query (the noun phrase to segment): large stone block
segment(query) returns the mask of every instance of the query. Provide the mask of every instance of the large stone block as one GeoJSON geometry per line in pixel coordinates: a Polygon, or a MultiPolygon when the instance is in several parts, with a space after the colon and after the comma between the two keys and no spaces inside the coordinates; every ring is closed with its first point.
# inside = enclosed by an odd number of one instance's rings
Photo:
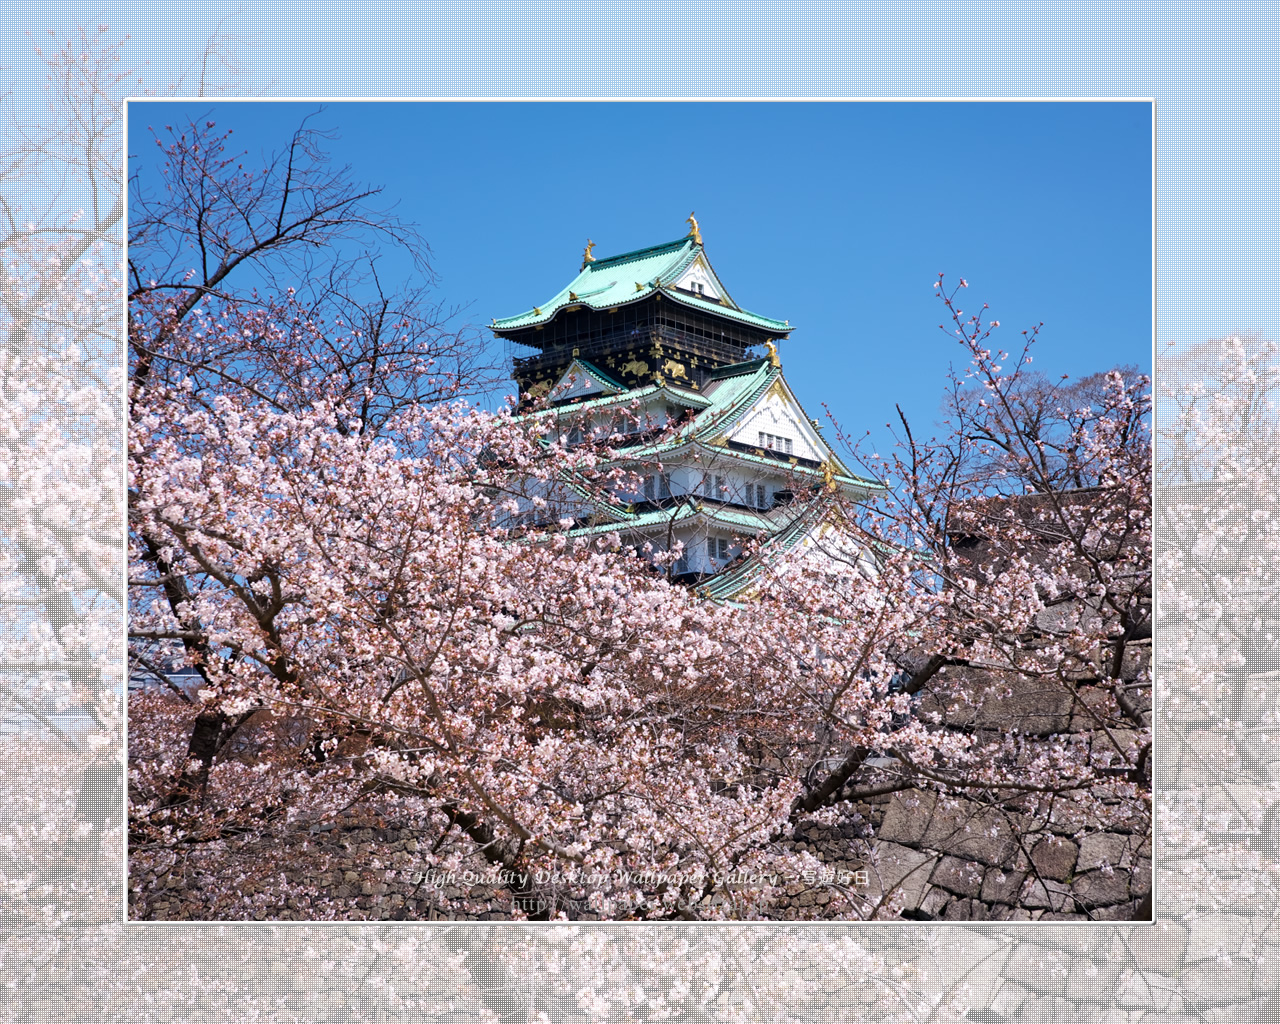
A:
{"type": "Polygon", "coordinates": [[[944,916],[946,920],[990,920],[990,909],[988,905],[979,900],[971,899],[957,899],[947,906],[944,916]]]}
{"type": "Polygon", "coordinates": [[[1135,927],[1128,931],[1128,949],[1132,954],[1134,966],[1141,972],[1156,972],[1172,974],[1182,967],[1187,943],[1187,928],[1174,923],[1159,922],[1152,925],[1135,927]]]}
{"type": "Polygon", "coordinates": [[[1016,903],[1026,876],[1026,871],[1006,870],[998,867],[988,868],[984,878],[979,897],[989,902],[1012,904],[1016,903]]]}
{"type": "Polygon", "coordinates": [[[1280,709],[1280,670],[1248,676],[1244,683],[1240,699],[1235,710],[1247,726],[1262,725],[1270,716],[1275,716],[1280,709]]]}
{"type": "Polygon", "coordinates": [[[1074,904],[1071,898],[1071,889],[1062,883],[1049,880],[1043,881],[1029,880],[1021,895],[1020,903],[1029,908],[1036,908],[1059,912],[1074,910],[1074,904]]]}
{"type": "Polygon", "coordinates": [[[1143,641],[1132,641],[1126,645],[1122,662],[1120,678],[1127,681],[1135,680],[1144,671],[1149,671],[1152,663],[1152,644],[1150,640],[1143,641]]]}
{"type": "Polygon", "coordinates": [[[918,909],[929,887],[929,879],[937,858],[894,843],[877,840],[872,842],[865,866],[869,876],[869,885],[858,892],[874,907],[896,892],[901,894],[902,908],[908,910],[918,909]]]}
{"type": "Polygon", "coordinates": [[[1248,919],[1239,915],[1221,914],[1207,914],[1192,921],[1188,932],[1185,956],[1188,964],[1204,960],[1215,960],[1221,956],[1231,958],[1241,955],[1247,940],[1252,944],[1250,923],[1248,919]]]}
{"type": "Polygon", "coordinates": [[[1013,728],[1024,734],[1043,735],[1068,731],[1075,697],[1069,690],[1056,682],[984,669],[965,668],[944,670],[941,683],[920,706],[921,716],[927,718],[929,712],[939,712],[944,723],[954,727],[1005,731],[1013,728]]]}
{"type": "Polygon", "coordinates": [[[1075,879],[1070,889],[1077,902],[1086,907],[1096,907],[1124,903],[1131,898],[1128,874],[1121,872],[1115,872],[1110,875],[1104,874],[1101,870],[1083,874],[1075,879]]]}
{"type": "Polygon", "coordinates": [[[955,898],[952,893],[945,889],[937,886],[930,886],[920,903],[919,910],[933,918],[943,917],[947,905],[955,898]]]}
{"type": "Polygon", "coordinates": [[[936,850],[960,859],[974,860],[997,867],[1010,859],[1017,850],[1017,841],[1008,816],[1001,811],[959,798],[941,798],[933,792],[909,791],[902,793],[895,793],[879,830],[879,838],[901,844],[936,850]]]}
{"type": "Polygon", "coordinates": [[[983,880],[985,866],[976,862],[961,860],[955,857],[945,856],[939,861],[933,873],[932,880],[935,885],[940,886],[958,895],[969,897],[979,896],[983,880]]]}
{"type": "Polygon", "coordinates": [[[1180,1012],[1184,1005],[1178,990],[1179,980],[1162,972],[1149,972],[1121,973],[1115,988],[1115,1002],[1119,1007],[1155,1011],[1161,1014],[1160,1020],[1167,1020],[1167,1015],[1180,1012]]]}
{"type": "Polygon", "coordinates": [[[1073,836],[1088,829],[1098,827],[1095,813],[1090,809],[1068,800],[1059,800],[1054,802],[1052,811],[1043,823],[1046,828],[1061,835],[1073,836]]]}
{"type": "Polygon", "coordinates": [[[1150,860],[1139,857],[1135,863],[1130,876],[1130,890],[1132,895],[1136,897],[1146,896],[1151,891],[1152,877],[1152,865],[1150,860]]]}
{"type": "Polygon", "coordinates": [[[1215,1005],[1232,1005],[1247,1001],[1255,994],[1254,976],[1259,968],[1238,963],[1226,964],[1214,962],[1202,963],[1186,968],[1178,978],[1178,986],[1183,999],[1189,1006],[1200,1008],[1215,1005]]]}
{"type": "Polygon", "coordinates": [[[1006,978],[1040,995],[1060,995],[1065,991],[1071,958],[1061,950],[1048,949],[1030,944],[1021,944],[1012,952],[1006,971],[1006,978]]]}
{"type": "Polygon", "coordinates": [[[1078,849],[1073,842],[1057,836],[1053,836],[1041,840],[1032,850],[1031,859],[1038,873],[1043,877],[1059,881],[1067,881],[1071,876],[1076,864],[1078,849]]]}
{"type": "Polygon", "coordinates": [[[1075,1002],[1094,1003],[1109,1003],[1121,970],[1119,965],[1112,963],[1099,963],[1090,961],[1083,964],[1077,963],[1070,967],[1064,997],[1075,1002]]]}
{"type": "Polygon", "coordinates": [[[1131,862],[1131,855],[1135,844],[1139,841],[1139,837],[1110,833],[1099,833],[1083,837],[1080,841],[1076,869],[1081,872],[1093,870],[1107,864],[1114,868],[1127,868],[1131,862]]]}
{"type": "Polygon", "coordinates": [[[1027,989],[1011,981],[1005,980],[990,1003],[990,1011],[1003,1017],[1012,1018],[1031,995],[1027,989]]]}

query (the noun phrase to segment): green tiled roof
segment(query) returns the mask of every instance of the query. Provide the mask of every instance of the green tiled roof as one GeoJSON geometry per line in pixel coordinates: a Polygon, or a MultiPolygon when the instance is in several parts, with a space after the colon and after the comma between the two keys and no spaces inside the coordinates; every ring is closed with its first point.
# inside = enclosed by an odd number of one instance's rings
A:
{"type": "MultiPolygon", "coordinates": [[[[615,407],[622,407],[660,395],[688,409],[698,410],[691,421],[670,436],[653,443],[626,449],[619,460],[623,463],[653,461],[693,448],[700,448],[712,455],[729,454],[735,460],[768,469],[789,468],[798,475],[821,479],[821,470],[803,466],[790,467],[786,461],[733,449],[725,449],[716,444],[717,438],[729,432],[781,375],[781,369],[772,365],[769,359],[763,358],[719,368],[709,378],[702,392],[693,392],[667,384],[650,384],[619,394],[602,396],[557,407],[560,417],[615,407]]],[[[883,490],[884,484],[849,473],[832,452],[836,470],[835,479],[844,489],[883,490]]]]}
{"type": "Polygon", "coordinates": [[[698,393],[666,384],[652,383],[620,394],[603,396],[590,399],[572,407],[572,411],[590,411],[614,405],[627,405],[635,401],[643,401],[651,397],[663,396],[686,408],[705,409],[712,404],[709,399],[698,393]]]}
{"type": "Polygon", "coordinates": [[[763,575],[772,559],[801,543],[822,520],[828,511],[822,502],[809,502],[783,510],[775,509],[773,516],[690,501],[662,509],[656,509],[624,517],[617,521],[572,529],[569,534],[576,537],[602,536],[610,533],[631,534],[657,530],[665,532],[671,525],[701,520],[742,535],[756,534],[763,530],[773,533],[755,554],[712,575],[696,587],[700,592],[717,601],[730,600],[744,593],[763,575]],[[778,512],[783,512],[784,516],[779,522],[778,512]]]}
{"type": "Polygon", "coordinates": [[[826,511],[820,504],[816,502],[806,508],[805,512],[764,543],[754,555],[735,565],[730,566],[713,576],[697,588],[707,596],[718,601],[730,600],[743,594],[761,577],[771,559],[795,547],[818,525],[826,511]]]}
{"type": "Polygon", "coordinates": [[[699,515],[698,509],[691,502],[683,502],[670,507],[651,510],[636,514],[623,514],[617,521],[572,529],[569,534],[576,537],[603,535],[612,532],[642,530],[649,528],[665,527],[672,523],[676,523],[699,515]]]}
{"type": "MultiPolygon", "coordinates": [[[[704,388],[703,397],[709,401],[687,426],[659,443],[627,451],[626,459],[644,460],[657,459],[691,447],[701,447],[714,454],[726,451],[713,444],[718,437],[729,432],[740,419],[781,376],[781,370],[765,358],[724,367],[712,374],[704,388]],[[718,384],[713,388],[709,387],[713,380],[718,384]]],[[[836,471],[835,480],[845,488],[883,490],[884,484],[849,473],[832,452],[836,471]]],[[[732,459],[765,468],[778,469],[788,463],[770,457],[732,449],[732,459]]],[[[822,472],[811,467],[795,466],[793,472],[820,478],[822,472]]],[[[612,398],[613,402],[647,393],[647,388],[612,398]]]]}
{"type": "Polygon", "coordinates": [[[580,358],[575,358],[573,362],[563,375],[562,379],[572,373],[575,366],[579,368],[581,372],[605,389],[613,394],[623,393],[627,390],[624,384],[617,381],[591,362],[580,358]]]}
{"type": "MultiPolygon", "coordinates": [[[[658,528],[665,529],[670,525],[697,518],[737,533],[787,528],[798,511],[795,507],[775,510],[783,515],[784,521],[780,524],[777,517],[764,512],[756,513],[720,505],[710,500],[691,495],[688,500],[678,502],[663,508],[647,510],[639,513],[622,513],[616,521],[575,528],[569,531],[570,535],[579,537],[601,535],[611,532],[630,532],[658,528]]],[[[617,514],[617,509],[610,509],[610,513],[617,514]]]]}
{"type": "Polygon", "coordinates": [[[674,301],[768,331],[782,337],[793,329],[785,322],[771,319],[743,310],[726,297],[726,304],[688,294],[670,287],[702,251],[702,245],[689,236],[677,240],[588,263],[570,283],[548,301],[518,315],[492,321],[490,329],[499,333],[545,324],[566,306],[579,305],[598,310],[610,309],[644,299],[659,292],[674,301]]]}
{"type": "MultiPolygon", "coordinates": [[[[695,412],[692,420],[670,435],[655,442],[624,449],[616,461],[622,465],[634,462],[652,462],[696,449],[715,457],[722,456],[768,470],[785,470],[822,481],[822,470],[809,466],[792,466],[785,460],[724,447],[716,442],[729,432],[783,373],[781,369],[763,358],[721,367],[707,380],[708,387],[700,393],[666,384],[649,384],[618,394],[611,394],[555,407],[558,418],[613,408],[624,408],[635,402],[661,397],[695,412]]],[[[852,490],[884,490],[884,484],[850,473],[832,451],[836,482],[848,493],[852,490]]],[[[514,417],[518,421],[545,413],[536,412],[514,417]]]]}
{"type": "MultiPolygon", "coordinates": [[[[651,383],[622,393],[602,395],[553,407],[560,417],[605,409],[612,407],[623,407],[655,397],[663,397],[684,408],[705,409],[712,404],[710,400],[699,393],[668,384],[651,383]]],[[[545,410],[538,410],[532,413],[525,413],[514,416],[513,421],[519,422],[534,417],[545,415],[545,410]]]]}

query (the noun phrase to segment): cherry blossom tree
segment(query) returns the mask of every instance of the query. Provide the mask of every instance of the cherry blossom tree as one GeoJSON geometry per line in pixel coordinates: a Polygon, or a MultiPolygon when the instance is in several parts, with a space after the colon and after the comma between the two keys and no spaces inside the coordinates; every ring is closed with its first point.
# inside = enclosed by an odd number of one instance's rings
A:
{"type": "MultiPolygon", "coordinates": [[[[4,746],[5,819],[0,860],[5,887],[6,1008],[17,1017],[89,1012],[102,1020],[171,1020],[183,1014],[257,1015],[269,1020],[306,1020],[452,1010],[483,1020],[652,1018],[805,1020],[853,1004],[882,1020],[960,1019],[982,1006],[1007,1018],[1039,1013],[1049,997],[1089,1018],[1184,1000],[1183,1006],[1266,1013],[1276,971],[1267,967],[1275,925],[1274,787],[1257,774],[1275,752],[1262,739],[1275,733],[1266,696],[1268,657],[1247,651],[1267,608],[1266,581],[1274,578],[1264,501],[1277,444],[1270,395],[1275,366],[1260,340],[1246,337],[1205,344],[1192,361],[1165,360],[1159,480],[1173,489],[1161,502],[1161,579],[1171,580],[1158,614],[1169,657],[1161,659],[1162,902],[1177,918],[1154,929],[983,929],[914,927],[905,941],[819,928],[705,929],[494,928],[472,923],[433,929],[220,928],[162,932],[114,926],[119,904],[107,891],[88,893],[68,862],[51,879],[47,871],[76,807],[85,756],[51,734],[53,747],[25,736],[4,746]],[[1185,932],[1200,958],[1153,954],[1154,943],[1176,946],[1185,932]],[[1236,571],[1263,585],[1257,590],[1230,585],[1236,571]],[[1235,698],[1235,676],[1244,676],[1245,704],[1235,698]]],[[[6,267],[22,252],[32,263],[6,277],[5,310],[17,308],[46,281],[55,297],[39,314],[5,320],[5,339],[46,337],[47,347],[6,347],[7,466],[33,487],[59,477],[62,447],[116,451],[114,400],[51,403],[46,431],[27,444],[22,431],[38,428],[47,392],[75,367],[86,382],[103,367],[78,357],[85,348],[111,353],[116,289],[73,287],[117,263],[119,239],[105,233],[106,250],[88,247],[65,288],[39,266],[71,248],[43,250],[9,231],[6,267]],[[40,479],[27,473],[35,464],[56,467],[40,479]]],[[[59,232],[87,201],[35,205],[55,194],[58,169],[79,180],[65,146],[101,94],[103,139],[119,136],[114,97],[135,89],[114,60],[82,60],[105,38],[92,32],[50,46],[52,100],[58,112],[47,137],[30,134],[12,148],[3,187],[13,223],[59,232]]],[[[74,549],[100,554],[102,567],[119,566],[119,547],[92,548],[75,528],[26,526],[39,505],[10,478],[5,507],[7,689],[25,695],[31,682],[78,701],[65,677],[31,668],[31,631],[50,628],[23,564],[74,549]],[[9,545],[21,528],[37,547],[9,545]]],[[[65,604],[74,614],[111,622],[110,594],[88,585],[65,604]]],[[[117,471],[99,491],[85,475],[70,507],[81,517],[113,500],[117,471]]],[[[192,87],[204,87],[199,59],[192,66],[192,87]]],[[[76,680],[98,680],[90,663],[76,680]]],[[[91,870],[115,873],[107,857],[91,870]]],[[[10,703],[8,716],[30,716],[10,703]]]]}
{"type": "Polygon", "coordinates": [[[283,415],[221,399],[211,412],[164,420],[187,403],[150,390],[135,403],[132,474],[134,532],[160,554],[139,592],[186,587],[183,602],[139,598],[132,634],[140,641],[182,641],[204,658],[217,734],[203,757],[192,747],[141,769],[135,841],[143,854],[197,804],[200,838],[212,816],[222,833],[286,809],[269,794],[303,784],[302,814],[333,813],[357,801],[370,782],[441,833],[440,872],[476,869],[468,858],[481,857],[508,879],[588,873],[612,877],[675,865],[699,879],[653,892],[597,890],[609,917],[615,900],[650,900],[664,914],[728,897],[711,878],[765,867],[758,847],[787,819],[795,786],[751,786],[751,760],[738,741],[801,667],[797,660],[741,631],[738,616],[675,588],[610,542],[512,543],[497,522],[511,488],[553,474],[590,472],[595,455],[548,450],[520,424],[451,406],[418,409],[395,430],[427,446],[424,456],[405,458],[388,441],[339,431],[335,408],[283,415]],[[305,717],[317,734],[298,754],[305,769],[295,783],[214,756],[259,708],[305,717]],[[359,758],[342,749],[353,733],[361,736],[359,758]],[[498,450],[502,461],[487,468],[484,453],[498,450]]]}
{"type": "Polygon", "coordinates": [[[1148,386],[1147,378],[1131,365],[1091,374],[1073,381],[1065,375],[1055,383],[1023,362],[1018,368],[1016,386],[1008,390],[998,406],[985,401],[985,387],[971,378],[952,377],[943,410],[957,437],[963,439],[964,472],[979,488],[1009,494],[1032,492],[1041,494],[1105,485],[1105,463],[1094,465],[1095,454],[1088,446],[1103,422],[1121,450],[1128,446],[1131,433],[1140,446],[1150,410],[1150,401],[1131,400],[1148,386]],[[1116,389],[1116,374],[1126,387],[1116,389]]]}
{"type": "MultiPolygon", "coordinates": [[[[333,168],[324,151],[325,133],[307,117],[279,154],[257,159],[230,148],[231,134],[206,118],[157,128],[152,134],[159,155],[130,180],[129,299],[129,372],[132,400],[144,392],[178,380],[192,403],[208,407],[221,395],[250,396],[276,410],[307,409],[316,393],[344,403],[349,414],[336,421],[338,430],[376,434],[403,406],[465,394],[493,382],[473,331],[448,326],[454,313],[433,300],[427,287],[390,288],[377,270],[382,245],[408,255],[419,279],[430,283],[429,249],[413,227],[377,205],[380,189],[355,184],[348,168],[333,168]]],[[[171,652],[156,644],[133,646],[132,666],[165,680],[171,652]]],[[[172,580],[157,598],[175,607],[187,599],[184,583],[172,580]]],[[[146,560],[163,565],[165,556],[141,538],[146,560]]],[[[206,662],[201,649],[187,639],[186,652],[198,667],[206,662]]],[[[203,733],[198,728],[192,742],[199,748],[203,733]]]]}
{"type": "MultiPolygon", "coordinates": [[[[1029,886],[1046,886],[1035,857],[1063,839],[1062,821],[1087,823],[1074,838],[1091,829],[1151,836],[1151,465],[1149,381],[1121,369],[1055,390],[1023,377],[1038,329],[1031,329],[1015,359],[989,346],[998,322],[962,312],[957,299],[966,283],[947,290],[940,276],[936,289],[951,322],[945,326],[971,359],[966,374],[951,381],[942,436],[923,440],[902,417],[900,444],[890,456],[860,455],[864,468],[900,485],[874,509],[847,509],[846,523],[865,551],[894,551],[868,589],[902,619],[878,639],[879,651],[898,668],[902,693],[915,696],[914,714],[956,745],[924,762],[896,749],[898,785],[926,796],[923,807],[935,807],[932,791],[957,798],[950,816],[1007,836],[1025,854],[1029,886]],[[899,572],[913,584],[901,595],[889,585],[899,572]]],[[[819,579],[847,581],[815,568],[803,578],[808,592],[819,579]]],[[[1089,911],[1074,892],[1063,908],[1089,911]]]]}
{"type": "Polygon", "coordinates": [[[259,158],[235,149],[232,129],[220,130],[214,120],[185,118],[174,125],[156,126],[151,134],[158,152],[134,155],[139,165],[130,181],[129,289],[130,379],[142,384],[155,376],[190,381],[199,393],[247,389],[284,409],[304,404],[316,386],[348,399],[363,429],[376,429],[404,405],[484,391],[496,378],[473,328],[452,325],[459,312],[434,299],[430,249],[415,228],[379,204],[381,188],[356,184],[348,167],[333,167],[323,147],[330,134],[313,123],[324,109],[305,118],[281,152],[259,158]],[[385,249],[407,262],[418,284],[400,286],[379,272],[385,249]],[[179,331],[191,319],[198,326],[179,331]]]}
{"type": "Polygon", "coordinates": [[[123,489],[119,245],[122,217],[118,100],[138,84],[104,28],[33,41],[47,71],[41,123],[26,123],[6,95],[0,159],[0,747],[0,786],[6,811],[0,835],[0,867],[7,960],[13,959],[10,934],[107,920],[111,901],[119,902],[122,861],[124,594],[123,489]]]}
{"type": "Polygon", "coordinates": [[[116,442],[124,430],[113,373],[117,348],[116,278],[109,259],[112,237],[123,220],[112,95],[128,87],[129,77],[113,67],[118,53],[98,36],[81,34],[50,52],[51,100],[62,130],[17,135],[0,158],[0,390],[0,513],[7,525],[0,542],[0,611],[4,640],[0,663],[4,718],[31,726],[65,746],[79,748],[84,738],[67,732],[65,711],[77,709],[95,717],[98,728],[118,726],[121,647],[115,636],[124,599],[117,569],[123,554],[118,528],[123,509],[119,488],[122,470],[116,442]],[[58,182],[36,201],[26,185],[35,173],[58,182]]]}
{"type": "MultiPolygon", "coordinates": [[[[73,818],[85,756],[54,738],[54,748],[26,737],[4,744],[5,825],[0,837],[7,1009],[17,1018],[60,1014],[135,1021],[207,1014],[285,1021],[435,1012],[471,1013],[479,1020],[627,1020],[665,1015],[714,1020],[808,1020],[854,1004],[880,1020],[939,1020],[1034,1016],[1069,1007],[1085,1019],[1181,1004],[1193,1013],[1267,1014],[1274,989],[1275,787],[1259,779],[1259,764],[1274,760],[1266,659],[1243,646],[1265,630],[1266,584],[1276,576],[1265,497],[1274,490],[1274,363],[1261,340],[1245,337],[1206,344],[1190,362],[1164,356],[1159,480],[1172,489],[1160,506],[1161,638],[1161,751],[1162,905],[1174,915],[1156,928],[1015,929],[916,926],[903,938],[843,929],[525,928],[465,924],[430,929],[227,928],[156,931],[115,925],[119,902],[107,892],[88,894],[67,864],[51,878],[42,873],[65,838],[62,825],[73,818]],[[1248,701],[1234,697],[1237,675],[1243,675],[1248,701]],[[1238,571],[1254,584],[1231,586],[1238,571]]],[[[117,451],[118,401],[82,391],[79,405],[55,401],[30,445],[22,432],[40,427],[42,406],[72,368],[86,380],[110,363],[116,290],[59,286],[57,275],[29,270],[6,277],[5,310],[40,310],[4,321],[5,340],[43,335],[47,346],[6,346],[7,487],[4,510],[6,688],[26,694],[30,681],[70,697],[66,679],[31,667],[32,630],[50,630],[26,564],[73,549],[102,556],[97,575],[113,576],[121,554],[66,526],[27,527],[50,475],[36,478],[31,466],[67,467],[61,449],[117,451]],[[42,308],[24,304],[42,280],[53,299],[42,308]],[[37,546],[24,550],[9,542],[21,527],[37,546]],[[102,366],[79,356],[100,344],[102,366]]],[[[50,47],[52,129],[9,149],[3,184],[10,220],[6,267],[19,253],[34,269],[74,250],[30,244],[29,224],[66,240],[69,216],[89,202],[48,203],[66,169],[68,185],[84,179],[64,148],[102,96],[100,140],[119,137],[117,96],[137,89],[101,51],[105,36],[91,32],[50,47]]],[[[69,507],[82,517],[113,501],[119,471],[96,490],[87,474],[69,507]]],[[[111,622],[111,596],[92,586],[71,593],[71,613],[111,622]]],[[[83,281],[118,263],[118,239],[105,232],[105,250],[84,250],[83,281]]],[[[195,60],[190,84],[204,95],[207,61],[195,60]]],[[[116,873],[109,856],[92,867],[99,875],[116,873]]],[[[144,727],[146,742],[176,742],[144,727]]],[[[92,663],[75,679],[98,679],[92,663]]]]}
{"type": "MultiPolygon", "coordinates": [[[[1119,667],[1148,598],[1141,442],[1117,445],[1106,416],[1083,428],[1078,443],[1116,486],[1085,506],[1054,497],[1027,522],[976,505],[985,494],[944,471],[952,463],[917,443],[903,501],[884,509],[845,508],[830,494],[817,543],[775,560],[757,598],[730,609],[670,584],[610,537],[589,541],[556,531],[535,539],[506,530],[517,492],[565,478],[609,488],[612,449],[564,443],[546,418],[487,414],[455,404],[409,405],[377,433],[364,430],[341,389],[289,410],[254,386],[200,400],[197,382],[147,378],[133,387],[130,480],[135,644],[180,644],[208,681],[190,708],[156,696],[135,713],[132,860],[140,871],[188,846],[219,852],[264,829],[330,828],[342,813],[415,821],[432,846],[417,868],[434,878],[473,877],[485,882],[454,898],[451,912],[540,916],[765,917],[787,882],[822,867],[789,839],[806,820],[830,820],[863,789],[971,793],[1034,824],[1068,805],[1099,828],[1118,816],[1131,828],[1149,819],[1142,714],[1119,667]],[[1128,705],[1134,728],[1107,749],[1036,743],[1013,734],[977,735],[945,720],[963,687],[937,669],[961,664],[1078,689],[1087,677],[1101,730],[1128,705]],[[998,570],[959,556],[952,523],[978,518],[993,537],[998,570]],[[927,687],[942,711],[913,714],[913,696],[927,687]],[[925,665],[902,684],[902,664],[923,650],[925,665]],[[886,753],[897,767],[889,780],[875,763],[886,753]]],[[[241,887],[204,885],[214,915],[267,911],[292,898],[321,915],[344,913],[305,889],[266,885],[247,902],[241,887]]],[[[220,345],[219,333],[278,331],[273,346],[287,351],[292,331],[255,311],[212,324],[198,317],[170,328],[174,348],[220,345]]],[[[895,912],[893,898],[867,900],[840,886],[825,913],[855,917],[895,912]]],[[[996,401],[1013,384],[962,323],[975,368],[996,401]]],[[[1142,395],[1118,380],[1117,407],[1142,395]]]]}
{"type": "Polygon", "coordinates": [[[1195,347],[1173,362],[1172,382],[1161,395],[1167,414],[1160,470],[1168,485],[1162,508],[1162,543],[1156,555],[1167,593],[1161,611],[1166,647],[1166,708],[1180,748],[1195,747],[1191,737],[1205,729],[1223,729],[1230,735],[1233,760],[1245,779],[1266,778],[1266,765],[1274,761],[1274,722],[1280,708],[1266,682],[1280,667],[1280,600],[1273,564],[1277,528],[1268,498],[1275,490],[1275,419],[1280,376],[1274,343],[1233,336],[1195,347]]]}

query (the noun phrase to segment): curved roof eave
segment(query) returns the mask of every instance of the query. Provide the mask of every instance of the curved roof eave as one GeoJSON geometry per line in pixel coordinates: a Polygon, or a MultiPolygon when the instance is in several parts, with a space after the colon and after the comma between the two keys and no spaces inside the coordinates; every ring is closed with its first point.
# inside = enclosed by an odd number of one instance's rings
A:
{"type": "Polygon", "coordinates": [[[635,514],[628,518],[571,529],[568,533],[572,536],[585,536],[598,535],[620,530],[639,532],[667,530],[672,525],[688,526],[702,520],[732,531],[776,529],[780,533],[790,530],[796,521],[807,513],[808,509],[795,509],[793,517],[779,525],[765,513],[745,512],[724,508],[717,504],[706,504],[698,500],[685,500],[669,507],[635,514]]]}
{"type": "Polygon", "coordinates": [[[501,333],[548,325],[561,311],[571,306],[586,307],[598,311],[624,307],[658,294],[692,308],[722,316],[782,336],[793,330],[789,324],[743,310],[730,298],[728,305],[691,295],[685,295],[669,287],[699,255],[710,265],[700,242],[686,236],[678,240],[593,261],[583,266],[575,278],[544,304],[515,316],[493,320],[489,326],[490,331],[501,333]],[[617,271],[618,277],[601,286],[596,286],[596,275],[617,271]],[[622,272],[630,264],[645,264],[629,273],[622,272]],[[633,280],[637,276],[643,277],[643,281],[633,280]]]}
{"type": "MultiPolygon", "coordinates": [[[[836,472],[835,477],[837,481],[849,480],[859,485],[871,488],[875,490],[888,490],[887,485],[875,479],[862,477],[852,473],[831,447],[823,437],[822,439],[835,465],[841,472],[836,472]]],[[[779,372],[777,379],[786,391],[789,398],[803,417],[816,426],[816,421],[809,416],[785,377],[779,372]]]]}
{"type": "Polygon", "coordinates": [[[572,307],[587,307],[596,312],[623,308],[659,294],[679,304],[769,332],[774,336],[784,337],[796,329],[793,325],[734,307],[727,306],[692,295],[687,295],[666,285],[654,285],[650,282],[645,284],[642,290],[626,297],[608,297],[595,302],[591,295],[580,295],[575,299],[558,296],[546,305],[516,316],[494,321],[487,328],[495,334],[548,325],[560,314],[572,307]]]}
{"type": "Polygon", "coordinates": [[[546,305],[516,316],[494,321],[487,328],[495,333],[547,325],[559,314],[571,306],[585,306],[597,311],[620,308],[642,301],[654,293],[651,285],[644,290],[624,299],[620,298],[613,301],[592,302],[589,297],[580,297],[575,300],[566,298],[558,303],[559,295],[546,305]]]}
{"type": "MultiPolygon", "coordinates": [[[[745,462],[764,468],[793,472],[820,480],[824,477],[821,469],[802,465],[791,465],[786,459],[775,459],[735,450],[708,443],[696,437],[659,449],[656,445],[648,452],[637,452],[634,458],[641,462],[645,454],[657,455],[660,450],[662,454],[683,455],[695,451],[716,457],[745,462]]],[[[875,480],[846,472],[835,472],[833,479],[843,487],[854,488],[863,491],[886,491],[888,486],[875,480]]],[[[628,452],[628,459],[634,457],[628,452]]]]}
{"type": "Polygon", "coordinates": [[[775,336],[784,337],[796,328],[785,321],[779,321],[756,314],[736,306],[727,306],[703,297],[686,293],[663,285],[657,291],[671,300],[691,308],[725,317],[748,325],[771,331],[775,336]]]}
{"type": "Polygon", "coordinates": [[[730,566],[713,576],[700,587],[708,598],[721,602],[730,601],[743,595],[756,583],[767,568],[767,559],[794,548],[825,518],[827,510],[822,509],[820,514],[813,514],[821,507],[815,505],[773,536],[752,555],[737,565],[730,566]]]}

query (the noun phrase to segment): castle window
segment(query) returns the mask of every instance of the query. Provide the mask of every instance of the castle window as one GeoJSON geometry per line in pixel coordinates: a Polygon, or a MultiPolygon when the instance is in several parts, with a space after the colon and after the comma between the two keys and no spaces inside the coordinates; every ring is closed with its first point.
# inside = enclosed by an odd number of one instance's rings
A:
{"type": "Polygon", "coordinates": [[[655,500],[661,498],[667,498],[671,496],[670,483],[670,476],[666,473],[654,475],[644,477],[644,495],[647,500],[655,500]]]}
{"type": "Polygon", "coordinates": [[[704,496],[721,501],[725,500],[727,493],[726,477],[721,474],[708,477],[704,477],[701,485],[701,489],[704,496]]]}
{"type": "Polygon", "coordinates": [[[758,447],[780,452],[784,452],[789,455],[793,453],[793,442],[791,438],[760,431],[758,435],[758,447]]]}
{"type": "Polygon", "coordinates": [[[708,558],[715,563],[728,562],[730,542],[727,538],[719,537],[708,537],[708,558]]]}

